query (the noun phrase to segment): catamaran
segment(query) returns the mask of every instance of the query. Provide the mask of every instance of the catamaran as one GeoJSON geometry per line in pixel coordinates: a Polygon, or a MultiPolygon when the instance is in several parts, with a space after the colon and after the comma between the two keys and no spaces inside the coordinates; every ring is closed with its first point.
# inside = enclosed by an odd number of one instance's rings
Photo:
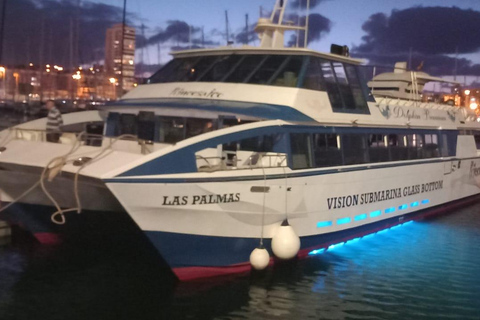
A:
{"type": "Polygon", "coordinates": [[[260,18],[256,30],[261,38],[260,46],[225,47],[175,52],[171,61],[149,79],[114,103],[97,112],[70,114],[64,122],[87,127],[86,134],[63,134],[62,143],[44,142],[44,120],[11,128],[0,135],[0,198],[4,207],[0,217],[22,225],[44,239],[62,230],[61,223],[105,211],[112,220],[125,212],[144,233],[180,279],[185,280],[247,270],[266,267],[276,256],[282,259],[310,256],[334,244],[397,225],[476,199],[480,191],[480,156],[476,142],[480,137],[480,127],[475,113],[466,108],[420,101],[419,88],[427,81],[439,80],[413,71],[396,71],[386,86],[384,77],[373,79],[369,88],[360,71],[363,61],[349,57],[343,47],[333,46],[335,53],[323,53],[304,48],[284,48],[284,32],[302,28],[283,23],[286,1],[277,1],[270,18],[260,18]],[[22,205],[48,211],[48,219],[34,210],[17,212],[22,205]],[[103,135],[91,134],[93,126],[103,126],[103,135]]]}

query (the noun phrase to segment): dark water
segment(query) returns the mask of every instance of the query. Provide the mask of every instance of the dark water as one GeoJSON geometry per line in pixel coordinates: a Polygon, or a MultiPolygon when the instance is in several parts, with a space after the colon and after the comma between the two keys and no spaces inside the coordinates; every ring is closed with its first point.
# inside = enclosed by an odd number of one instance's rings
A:
{"type": "Polygon", "coordinates": [[[480,203],[448,215],[412,223],[349,243],[308,259],[275,266],[262,273],[175,285],[171,276],[160,268],[156,257],[137,243],[127,241],[105,245],[65,245],[55,248],[36,246],[13,246],[0,248],[0,320],[17,319],[480,319],[480,203]]]}

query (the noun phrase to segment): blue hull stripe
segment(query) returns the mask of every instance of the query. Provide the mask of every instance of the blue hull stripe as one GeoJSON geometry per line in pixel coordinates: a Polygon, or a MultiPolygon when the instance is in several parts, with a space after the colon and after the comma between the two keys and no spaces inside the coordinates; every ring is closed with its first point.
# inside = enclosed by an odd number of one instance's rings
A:
{"type": "MultiPolygon", "coordinates": [[[[460,161],[460,159],[438,159],[423,161],[411,161],[399,163],[388,163],[376,165],[371,163],[363,166],[349,167],[344,167],[332,169],[327,169],[323,168],[319,170],[312,169],[307,171],[289,173],[277,175],[267,175],[265,179],[269,180],[302,177],[314,176],[358,171],[380,169],[417,165],[426,164],[451,162],[452,161],[460,161]]],[[[147,176],[140,178],[123,178],[125,177],[103,179],[104,182],[109,183],[193,183],[212,182],[249,181],[253,180],[264,179],[263,175],[250,175],[246,176],[234,177],[231,176],[210,178],[150,178],[147,176]]],[[[480,157],[473,157],[475,158],[461,159],[462,160],[479,159],[480,157]]]]}
{"type": "Polygon", "coordinates": [[[156,98],[154,99],[139,99],[119,100],[103,107],[102,109],[114,109],[117,107],[133,107],[144,108],[148,107],[159,108],[181,108],[220,112],[241,114],[258,118],[269,119],[281,119],[289,121],[299,121],[306,122],[314,120],[306,115],[291,107],[283,105],[279,105],[236,101],[203,99],[167,98],[160,99],[156,98]]]}

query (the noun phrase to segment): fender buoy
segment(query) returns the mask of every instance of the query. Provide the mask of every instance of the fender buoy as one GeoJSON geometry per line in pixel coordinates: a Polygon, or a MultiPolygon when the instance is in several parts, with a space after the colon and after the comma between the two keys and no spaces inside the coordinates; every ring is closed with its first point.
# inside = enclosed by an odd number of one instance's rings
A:
{"type": "Polygon", "coordinates": [[[256,248],[251,252],[250,257],[250,263],[254,269],[258,270],[262,270],[266,268],[269,264],[270,258],[268,251],[262,246],[259,246],[261,247],[256,248]]]}
{"type": "Polygon", "coordinates": [[[297,254],[300,248],[300,239],[292,227],[288,224],[288,220],[286,218],[281,225],[272,239],[272,250],[276,257],[286,260],[294,258],[297,254]]]}

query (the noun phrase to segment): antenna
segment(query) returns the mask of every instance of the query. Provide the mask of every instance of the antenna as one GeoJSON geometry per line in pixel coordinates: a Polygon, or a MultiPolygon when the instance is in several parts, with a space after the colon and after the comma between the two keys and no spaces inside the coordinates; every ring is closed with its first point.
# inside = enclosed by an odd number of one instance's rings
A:
{"type": "Polygon", "coordinates": [[[248,14],[246,14],[245,17],[246,21],[245,19],[245,44],[247,44],[247,46],[249,42],[248,35],[248,14]]]}
{"type": "Polygon", "coordinates": [[[309,18],[309,14],[310,0],[307,0],[307,7],[306,16],[305,31],[305,36],[304,47],[307,48],[308,42],[308,32],[309,18]]]}
{"type": "Polygon", "coordinates": [[[226,31],[226,40],[228,46],[229,43],[229,25],[228,16],[228,12],[229,11],[225,10],[225,15],[226,31]]]}

